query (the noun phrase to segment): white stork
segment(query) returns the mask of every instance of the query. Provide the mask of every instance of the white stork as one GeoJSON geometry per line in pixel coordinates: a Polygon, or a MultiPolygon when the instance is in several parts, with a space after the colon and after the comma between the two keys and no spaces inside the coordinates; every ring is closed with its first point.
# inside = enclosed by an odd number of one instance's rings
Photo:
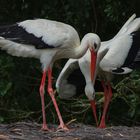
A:
{"type": "Polygon", "coordinates": [[[103,45],[105,47],[101,47],[101,48],[98,53],[97,68],[97,75],[101,76],[102,78],[102,80],[105,76],[105,79],[106,83],[103,81],[102,82],[104,88],[105,98],[104,108],[103,113],[99,127],[101,128],[105,128],[106,126],[105,122],[105,118],[108,107],[111,100],[112,94],[110,82],[112,78],[112,74],[127,74],[131,72],[135,69],[136,69],[140,68],[140,18],[135,18],[136,15],[132,15],[130,18],[122,28],[120,32],[111,40],[103,45]],[[106,86],[107,84],[107,88],[106,86]]]}
{"type": "MultiPolygon", "coordinates": [[[[55,61],[62,58],[72,58],[77,59],[84,55],[86,52],[89,47],[89,49],[92,57],[91,58],[94,56],[96,57],[96,53],[99,47],[99,46],[95,45],[96,42],[100,42],[100,41],[99,37],[95,34],[91,33],[86,34],[82,40],[80,45],[80,40],[78,34],[75,29],[71,26],[60,22],[48,20],[46,19],[37,19],[33,20],[26,20],[22,22],[17,23],[13,25],[5,26],[1,26],[0,29],[0,47],[2,50],[6,50],[7,52],[8,53],[14,56],[23,57],[31,57],[39,59],[42,65],[42,68],[43,74],[40,86],[40,92],[42,108],[43,122],[42,129],[45,130],[49,130],[49,129],[46,123],[45,111],[44,94],[44,89],[47,72],[48,72],[48,92],[52,100],[56,110],[59,120],[60,124],[58,128],[61,128],[65,130],[68,130],[63,121],[57,104],[55,99],[53,90],[52,85],[52,68],[54,61],[55,61]]],[[[91,77],[93,77],[93,73],[92,71],[94,71],[93,66],[95,66],[95,63],[92,58],[91,62],[91,77]]]]}
{"type": "MultiPolygon", "coordinates": [[[[136,30],[140,29],[140,18],[135,19],[136,15],[134,13],[128,20],[121,29],[115,37],[108,41],[102,42],[97,55],[96,68],[94,80],[92,81],[90,77],[90,72],[88,66],[89,68],[90,61],[89,59],[90,55],[89,51],[81,58],[76,60],[72,59],[69,59],[69,60],[64,67],[57,80],[56,85],[57,91],[58,91],[61,98],[69,98],[76,94],[76,86],[68,83],[68,78],[71,73],[79,66],[84,76],[86,83],[85,89],[85,93],[87,96],[89,100],[94,100],[95,92],[94,86],[93,86],[95,82],[96,76],[99,76],[102,82],[103,88],[104,88],[105,98],[103,114],[101,120],[99,127],[102,128],[106,127],[105,122],[105,118],[108,107],[110,101],[112,96],[112,92],[110,82],[112,78],[112,72],[115,73],[127,73],[131,71],[138,66],[140,66],[140,48],[139,50],[140,44],[140,32],[136,30]]],[[[96,112],[93,112],[95,117],[96,116],[96,112]]]]}

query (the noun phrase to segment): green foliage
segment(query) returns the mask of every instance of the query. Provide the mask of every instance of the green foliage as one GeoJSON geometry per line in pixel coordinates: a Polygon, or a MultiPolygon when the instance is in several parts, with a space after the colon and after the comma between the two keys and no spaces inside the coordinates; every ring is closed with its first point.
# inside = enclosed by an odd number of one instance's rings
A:
{"type": "MultiPolygon", "coordinates": [[[[139,93],[140,91],[140,73],[139,71],[135,71],[130,75],[126,76],[121,80],[115,84],[114,89],[115,89],[117,93],[115,93],[114,97],[112,102],[116,100],[120,100],[121,100],[121,104],[119,101],[117,101],[117,103],[113,105],[118,107],[118,109],[113,109],[115,107],[112,107],[112,112],[115,110],[115,112],[120,112],[122,120],[125,125],[140,124],[136,121],[139,121],[140,115],[140,109],[139,111],[140,101],[139,103],[140,97],[139,93]],[[119,104],[119,105],[117,104],[118,102],[119,104]],[[127,120],[124,119],[127,118],[127,120]]],[[[114,114],[113,112],[112,114],[114,114]]]]}
{"type": "MultiPolygon", "coordinates": [[[[132,14],[136,12],[138,17],[140,16],[140,12],[139,8],[140,2],[139,0],[120,0],[116,1],[112,0],[70,0],[42,0],[38,1],[32,0],[0,0],[0,24],[7,24],[31,18],[46,18],[63,22],[67,23],[75,27],[81,37],[88,32],[95,32],[99,34],[103,41],[113,37],[124,23],[132,14]]],[[[3,51],[0,51],[0,122],[8,122],[24,120],[31,120],[33,119],[37,122],[41,122],[42,118],[41,109],[39,90],[39,86],[41,78],[41,70],[39,61],[34,59],[22,58],[13,57],[7,54],[3,51]]],[[[110,107],[110,123],[115,124],[123,124],[128,125],[139,124],[140,120],[140,112],[139,108],[140,104],[139,102],[140,96],[140,71],[135,71],[129,76],[125,77],[117,77],[113,83],[114,93],[112,104],[110,107]],[[119,121],[122,119],[124,121],[119,121]]],[[[65,121],[67,122],[72,119],[76,119],[77,122],[91,123],[94,122],[89,102],[84,94],[82,96],[65,101],[66,100],[61,100],[56,96],[61,111],[65,121]]],[[[46,109],[47,117],[47,121],[55,123],[58,122],[58,119],[52,103],[48,94],[45,94],[46,109]]],[[[55,64],[53,75],[54,84],[63,65],[65,61],[59,61],[59,65],[58,63],[55,64]]],[[[101,109],[102,101],[101,96],[97,94],[98,113],[101,117],[102,107],[101,109]]]]}

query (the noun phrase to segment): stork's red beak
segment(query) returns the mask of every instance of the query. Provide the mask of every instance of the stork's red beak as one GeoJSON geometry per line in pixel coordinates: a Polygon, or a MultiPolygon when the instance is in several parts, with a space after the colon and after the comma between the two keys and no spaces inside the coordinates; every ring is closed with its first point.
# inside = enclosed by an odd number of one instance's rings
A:
{"type": "MultiPolygon", "coordinates": [[[[91,74],[91,81],[95,80],[94,79],[95,72],[96,64],[97,53],[92,49],[90,49],[91,55],[91,62],[90,66],[91,74]]],[[[94,117],[96,122],[97,127],[98,125],[97,117],[96,110],[95,100],[91,100],[90,102],[93,112],[94,117]]]]}
{"type": "Polygon", "coordinates": [[[90,102],[93,113],[95,120],[97,127],[98,125],[98,123],[96,111],[96,107],[95,100],[91,100],[90,102]]]}
{"type": "Polygon", "coordinates": [[[93,81],[94,80],[94,76],[95,72],[96,64],[97,53],[92,49],[90,49],[91,55],[91,62],[90,66],[91,74],[91,80],[93,81]]]}

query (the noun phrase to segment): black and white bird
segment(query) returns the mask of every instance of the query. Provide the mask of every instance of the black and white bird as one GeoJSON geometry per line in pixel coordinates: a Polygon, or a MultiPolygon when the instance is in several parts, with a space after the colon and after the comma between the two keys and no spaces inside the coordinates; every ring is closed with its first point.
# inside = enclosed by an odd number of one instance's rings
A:
{"type": "MultiPolygon", "coordinates": [[[[94,56],[96,57],[96,53],[99,48],[99,45],[97,47],[96,43],[96,41],[98,45],[100,41],[99,37],[95,34],[91,33],[86,34],[83,38],[80,44],[80,40],[78,34],[75,29],[71,26],[60,22],[48,20],[46,19],[37,19],[33,20],[27,20],[12,25],[6,26],[1,26],[0,29],[0,46],[1,50],[6,50],[8,54],[10,54],[14,56],[23,57],[31,57],[39,59],[42,65],[42,69],[43,73],[41,82],[40,87],[40,92],[42,108],[43,122],[42,129],[45,130],[49,130],[49,129],[46,123],[45,111],[44,94],[44,89],[47,72],[48,72],[48,85],[47,89],[49,94],[52,99],[54,105],[59,119],[60,124],[58,128],[61,128],[65,130],[68,130],[63,121],[57,104],[55,99],[53,90],[52,85],[52,68],[54,61],[64,58],[70,58],[77,59],[84,55],[88,49],[90,50],[91,54],[91,59],[93,55],[94,56]]],[[[93,66],[95,66],[95,63],[92,58],[90,67],[91,71],[91,78],[93,77],[93,73],[92,71],[94,71],[93,66]]]]}
{"type": "Polygon", "coordinates": [[[110,81],[112,80],[113,76],[113,74],[126,74],[131,72],[132,70],[137,68],[140,67],[140,59],[138,59],[140,56],[139,52],[140,50],[140,39],[139,41],[140,35],[140,30],[139,32],[140,26],[140,18],[136,18],[135,20],[136,15],[134,13],[123,26],[116,36],[110,40],[106,42],[103,42],[102,41],[100,50],[98,52],[96,70],[96,74],[101,80],[104,90],[105,99],[104,103],[104,107],[102,116],[101,121],[99,127],[101,128],[105,128],[106,126],[105,119],[108,107],[111,100],[112,95],[112,91],[110,81]],[[131,67],[131,71],[130,69],[131,67]]]}
{"type": "MultiPolygon", "coordinates": [[[[81,58],[76,60],[72,59],[69,59],[69,60],[64,67],[57,80],[56,85],[57,91],[58,91],[61,98],[69,98],[76,94],[76,89],[75,85],[74,85],[68,81],[69,76],[73,71],[79,67],[84,76],[86,83],[85,89],[85,93],[87,96],[89,100],[94,100],[95,96],[95,90],[94,88],[95,80],[97,76],[101,79],[104,90],[105,99],[103,113],[99,127],[102,128],[106,127],[105,120],[106,113],[112,96],[112,91],[110,82],[112,78],[112,73],[124,74],[130,72],[134,69],[140,66],[140,31],[138,31],[140,27],[140,18],[135,19],[136,15],[134,13],[123,26],[116,36],[110,40],[109,41],[101,42],[101,46],[98,51],[97,55],[96,68],[94,79],[93,82],[90,78],[90,72],[88,66],[90,64],[90,60],[89,59],[90,55],[89,51],[81,58]]],[[[93,115],[96,116],[96,114],[93,115]]]]}

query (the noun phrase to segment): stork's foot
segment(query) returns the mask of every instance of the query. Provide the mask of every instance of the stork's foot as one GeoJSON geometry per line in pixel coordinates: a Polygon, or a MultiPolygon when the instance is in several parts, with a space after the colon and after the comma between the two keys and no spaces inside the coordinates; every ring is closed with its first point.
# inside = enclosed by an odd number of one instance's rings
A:
{"type": "Polygon", "coordinates": [[[98,128],[106,128],[106,126],[105,121],[103,122],[101,122],[98,128]]]}
{"type": "Polygon", "coordinates": [[[64,124],[60,124],[57,129],[60,130],[65,131],[69,131],[69,128],[64,124]]]}
{"type": "Polygon", "coordinates": [[[41,130],[46,131],[50,131],[52,130],[48,128],[46,124],[43,124],[41,130]]]}

